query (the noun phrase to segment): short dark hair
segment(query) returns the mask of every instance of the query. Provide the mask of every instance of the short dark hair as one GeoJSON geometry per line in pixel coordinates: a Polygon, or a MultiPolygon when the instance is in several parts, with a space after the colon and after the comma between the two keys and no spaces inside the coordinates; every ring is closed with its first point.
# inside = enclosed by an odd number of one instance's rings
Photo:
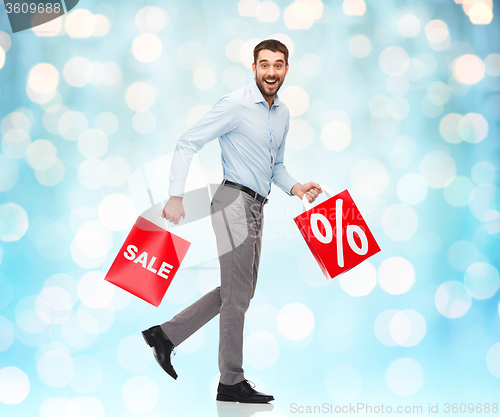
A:
{"type": "Polygon", "coordinates": [[[259,43],[254,49],[254,62],[257,66],[257,59],[258,55],[261,50],[269,50],[273,52],[280,52],[284,54],[285,60],[285,64],[288,65],[288,57],[289,53],[288,49],[284,44],[277,40],[273,39],[268,39],[259,43]]]}

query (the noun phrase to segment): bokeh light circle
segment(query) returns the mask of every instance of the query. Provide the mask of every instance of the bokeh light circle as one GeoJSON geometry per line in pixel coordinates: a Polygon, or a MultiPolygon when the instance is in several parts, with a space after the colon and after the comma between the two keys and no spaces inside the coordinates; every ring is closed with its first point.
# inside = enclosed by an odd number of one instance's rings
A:
{"type": "Polygon", "coordinates": [[[322,61],[320,57],[316,54],[308,53],[301,58],[299,62],[299,66],[302,73],[308,77],[315,77],[321,72],[322,68],[322,61]]]}
{"type": "Polygon", "coordinates": [[[494,183],[496,175],[496,170],[495,166],[491,163],[487,161],[479,161],[474,164],[471,170],[471,177],[473,182],[478,185],[490,183],[494,183]]]}
{"type": "Polygon", "coordinates": [[[65,111],[60,117],[57,123],[57,132],[65,139],[69,141],[77,141],[81,134],[87,129],[88,125],[88,121],[84,114],[80,112],[76,111],[65,111]]]}
{"type": "Polygon", "coordinates": [[[460,119],[457,129],[460,136],[464,141],[472,143],[478,143],[485,139],[488,134],[489,126],[487,121],[482,115],[475,113],[469,113],[460,119]]]}
{"type": "Polygon", "coordinates": [[[376,159],[365,159],[356,163],[356,164],[351,171],[351,182],[357,192],[364,196],[371,197],[380,195],[385,190],[389,183],[389,175],[384,165],[376,159]]]}
{"type": "Polygon", "coordinates": [[[22,207],[15,203],[7,203],[0,205],[0,240],[4,242],[12,242],[20,240],[24,235],[28,229],[29,223],[27,213],[22,207]]]}
{"type": "Polygon", "coordinates": [[[150,63],[155,61],[161,56],[162,50],[162,43],[160,39],[154,34],[150,33],[142,33],[136,37],[132,45],[132,52],[134,56],[138,61],[146,63],[150,63]]]}
{"type": "Polygon", "coordinates": [[[107,136],[114,134],[118,130],[119,126],[119,122],[118,118],[114,113],[110,112],[102,112],[96,117],[95,122],[95,127],[100,130],[104,132],[107,136]]]}
{"type": "Polygon", "coordinates": [[[74,358],[73,363],[75,372],[73,377],[69,384],[76,392],[86,394],[93,392],[99,387],[102,382],[103,376],[103,372],[102,367],[99,361],[92,357],[87,355],[82,355],[74,358]]]}
{"type": "Polygon", "coordinates": [[[380,67],[384,73],[391,76],[395,76],[403,74],[409,67],[409,57],[407,53],[403,48],[395,46],[390,46],[382,51],[379,57],[379,63],[380,67]]]}
{"type": "Polygon", "coordinates": [[[388,207],[383,213],[381,221],[384,233],[390,238],[395,241],[402,241],[409,240],[416,232],[418,228],[418,217],[416,212],[410,207],[404,204],[396,204],[388,207]]]}
{"type": "Polygon", "coordinates": [[[127,89],[126,94],[125,100],[129,108],[135,111],[146,111],[155,104],[156,94],[153,88],[149,83],[139,81],[134,83],[127,89]]]}
{"type": "Polygon", "coordinates": [[[19,159],[23,158],[27,154],[31,141],[31,139],[27,132],[21,129],[12,129],[3,135],[1,145],[2,149],[5,155],[13,159],[19,159]]]}
{"type": "Polygon", "coordinates": [[[43,185],[51,187],[56,185],[60,183],[64,179],[65,171],[65,167],[62,161],[57,157],[54,162],[50,167],[42,169],[35,169],[35,175],[36,179],[43,185]]]}
{"type": "Polygon", "coordinates": [[[401,310],[392,309],[381,312],[375,321],[374,326],[375,335],[380,342],[388,347],[397,346],[409,347],[417,345],[422,341],[426,334],[426,322],[424,317],[416,311],[411,309],[401,310]]]}
{"type": "Polygon", "coordinates": [[[9,158],[2,154],[0,154],[0,192],[8,191],[14,187],[17,182],[19,178],[19,171],[18,166],[16,161],[9,158]]]}
{"type": "Polygon", "coordinates": [[[17,367],[13,366],[9,366],[0,369],[0,402],[10,405],[22,403],[21,402],[26,398],[30,391],[30,383],[27,374],[17,367]]]}
{"type": "Polygon", "coordinates": [[[456,175],[456,163],[449,153],[442,151],[433,151],[426,154],[419,163],[419,170],[421,175],[429,186],[433,188],[443,188],[450,184],[456,175]]]}
{"type": "Polygon", "coordinates": [[[135,20],[135,24],[140,33],[157,33],[164,29],[164,27],[168,24],[169,16],[166,10],[160,7],[150,6],[146,6],[139,10],[136,15],[135,20]]]}
{"type": "Polygon", "coordinates": [[[70,382],[74,375],[74,366],[72,357],[64,350],[55,349],[49,350],[42,354],[38,360],[36,366],[41,380],[50,387],[55,388],[66,386],[70,382]]]}
{"type": "Polygon", "coordinates": [[[337,120],[333,120],[326,123],[323,127],[321,131],[321,140],[325,147],[330,150],[335,151],[340,151],[346,148],[350,145],[351,141],[352,135],[351,129],[349,125],[342,121],[337,120]]]}
{"type": "Polygon", "coordinates": [[[498,270],[491,264],[487,262],[478,262],[469,266],[464,275],[464,283],[470,291],[471,296],[477,299],[484,299],[491,298],[497,291],[500,285],[500,278],[498,270]]]}
{"type": "Polygon", "coordinates": [[[113,244],[113,237],[111,232],[98,221],[93,220],[82,224],[75,235],[75,237],[71,244],[71,255],[75,263],[86,269],[96,268],[98,266],[102,264],[113,244]]]}
{"type": "Polygon", "coordinates": [[[449,281],[439,286],[439,287],[435,294],[435,302],[437,310],[443,315],[448,318],[459,318],[466,314],[471,305],[471,295],[467,287],[459,281],[449,281]]]}
{"type": "Polygon", "coordinates": [[[416,205],[425,200],[428,191],[428,187],[426,183],[421,176],[417,174],[410,173],[405,175],[399,180],[397,184],[396,191],[398,198],[404,203],[410,205],[416,205]]]}
{"type": "Polygon", "coordinates": [[[105,163],[99,159],[93,158],[89,158],[84,161],[80,164],[78,168],[77,175],[79,181],[85,188],[92,189],[97,189],[103,186],[107,181],[107,167],[105,163]]]}
{"type": "Polygon", "coordinates": [[[358,58],[362,58],[367,56],[370,54],[372,47],[369,38],[363,35],[355,35],[350,39],[348,44],[349,52],[354,56],[358,58]]]}
{"type": "Polygon", "coordinates": [[[475,187],[470,194],[469,199],[469,207],[472,214],[478,219],[482,221],[487,221],[490,211],[500,203],[500,189],[496,186],[492,184],[482,184],[475,187]]]}
{"type": "Polygon", "coordinates": [[[88,38],[93,35],[96,29],[97,23],[95,16],[89,10],[80,8],[79,9],[75,9],[66,15],[65,23],[64,24],[65,30],[69,37],[74,38],[88,38]]]}
{"type": "Polygon", "coordinates": [[[456,269],[462,271],[466,271],[473,263],[477,261],[479,256],[478,251],[474,244],[469,241],[461,240],[454,243],[448,250],[447,254],[447,258],[451,266],[456,269]]]}
{"type": "Polygon", "coordinates": [[[356,267],[349,270],[341,275],[339,278],[342,289],[351,296],[358,297],[364,296],[370,293],[376,285],[377,280],[376,277],[376,272],[374,266],[369,261],[365,261],[356,267]]]}
{"type": "Polygon", "coordinates": [[[291,86],[284,89],[279,95],[280,98],[286,105],[289,108],[291,117],[297,117],[303,114],[308,109],[309,103],[309,96],[303,88],[296,86],[291,86]]]}
{"type": "Polygon", "coordinates": [[[289,147],[300,150],[304,149],[308,147],[313,143],[314,137],[314,129],[311,125],[307,120],[299,119],[291,119],[290,123],[289,132],[286,138],[286,146],[289,147]]]}
{"type": "Polygon", "coordinates": [[[217,80],[217,77],[215,72],[212,68],[208,67],[200,67],[195,69],[193,73],[193,82],[195,86],[201,90],[208,90],[212,88],[215,84],[217,80]]]}
{"type": "Polygon", "coordinates": [[[416,393],[422,385],[424,381],[424,375],[422,366],[416,361],[410,358],[401,358],[391,362],[386,371],[386,381],[391,391],[399,395],[410,395],[416,393]]]}
{"type": "Polygon", "coordinates": [[[81,134],[78,140],[78,149],[82,156],[86,158],[99,158],[104,155],[107,151],[108,147],[108,139],[104,132],[99,129],[88,129],[81,134]]]}
{"type": "Polygon", "coordinates": [[[149,365],[152,362],[153,356],[149,354],[150,349],[144,342],[142,335],[130,335],[132,336],[127,336],[120,341],[116,350],[116,357],[121,366],[128,371],[133,372],[143,372],[149,365]],[[138,352],[141,352],[145,354],[138,355],[138,352]]]}
{"type": "Polygon", "coordinates": [[[243,353],[244,360],[253,367],[257,369],[264,369],[272,367],[278,359],[280,354],[280,350],[279,343],[275,336],[265,331],[257,331],[249,334],[244,340],[243,353]]]}
{"type": "Polygon", "coordinates": [[[455,113],[449,113],[441,119],[439,131],[444,140],[450,143],[459,143],[463,140],[459,132],[458,128],[463,116],[459,114],[455,113]]]}
{"type": "Polygon", "coordinates": [[[96,417],[105,417],[105,411],[102,403],[97,398],[89,396],[83,397],[77,397],[72,399],[69,404],[67,410],[68,416],[77,417],[85,417],[89,416],[96,417]]]}
{"type": "Polygon", "coordinates": [[[133,117],[132,122],[133,127],[138,133],[145,134],[152,132],[156,126],[156,117],[152,112],[148,111],[142,112],[136,112],[133,117]]]}
{"type": "Polygon", "coordinates": [[[115,291],[115,287],[103,279],[105,275],[102,271],[92,271],[83,275],[78,284],[78,291],[79,297],[83,304],[93,309],[106,308],[113,298],[115,291]]]}
{"type": "Polygon", "coordinates": [[[137,413],[144,413],[153,409],[159,401],[159,392],[157,384],[152,380],[145,376],[136,376],[128,379],[125,383],[122,389],[122,398],[127,408],[137,413]]]}
{"type": "Polygon", "coordinates": [[[494,344],[488,351],[486,356],[486,360],[487,368],[490,373],[496,377],[500,379],[500,342],[494,344]]]}
{"type": "Polygon", "coordinates": [[[401,35],[405,37],[414,38],[420,33],[421,27],[420,21],[417,16],[411,14],[407,14],[400,17],[397,23],[398,30],[401,35]]]}
{"type": "Polygon", "coordinates": [[[14,328],[13,324],[5,317],[0,315],[0,352],[4,352],[8,350],[13,343],[15,339],[15,335],[14,328]]]}
{"type": "Polygon", "coordinates": [[[59,82],[59,73],[56,68],[52,65],[47,63],[41,63],[34,66],[30,71],[28,78],[28,85],[35,93],[42,94],[47,94],[51,93],[56,90],[59,82]]]}
{"type": "Polygon", "coordinates": [[[54,165],[57,159],[57,150],[55,146],[51,141],[47,140],[40,139],[31,143],[28,149],[27,158],[28,163],[33,169],[38,170],[45,170],[49,168],[54,165]]]}
{"type": "Polygon", "coordinates": [[[83,57],[74,57],[69,60],[66,63],[63,70],[63,74],[64,78],[68,84],[74,87],[82,87],[90,83],[94,74],[94,68],[91,62],[87,58],[83,57]]]}
{"type": "Polygon", "coordinates": [[[469,198],[471,193],[474,188],[474,185],[470,179],[466,177],[460,176],[456,176],[450,184],[446,186],[443,190],[443,195],[445,199],[451,206],[458,207],[463,207],[467,206],[469,202],[469,198]]]}
{"type": "Polygon", "coordinates": [[[50,261],[62,261],[69,253],[69,245],[73,238],[73,234],[63,223],[50,223],[41,227],[36,235],[35,243],[38,251],[44,258],[50,261]]]}
{"type": "Polygon", "coordinates": [[[462,55],[455,60],[452,65],[452,73],[456,80],[464,84],[471,85],[476,84],[481,81],[484,77],[485,73],[485,64],[478,56],[470,54],[462,55]]]}
{"type": "Polygon", "coordinates": [[[124,184],[128,180],[130,173],[130,166],[126,159],[120,156],[111,156],[103,160],[104,164],[106,173],[106,185],[113,187],[118,187],[124,184]]]}
{"type": "Polygon", "coordinates": [[[279,311],[277,319],[278,329],[282,335],[291,340],[297,340],[304,339],[314,330],[314,316],[312,311],[305,305],[301,303],[292,303],[285,306],[279,311]]]}
{"type": "Polygon", "coordinates": [[[402,257],[392,257],[384,260],[377,269],[378,283],[382,289],[391,294],[402,294],[407,292],[411,289],[415,282],[415,270],[413,265],[409,261],[402,257]]]}
{"type": "Polygon", "coordinates": [[[133,222],[135,221],[136,215],[134,202],[125,194],[116,193],[106,196],[99,205],[98,210],[99,218],[102,224],[111,231],[125,230],[132,226],[133,222]]]}

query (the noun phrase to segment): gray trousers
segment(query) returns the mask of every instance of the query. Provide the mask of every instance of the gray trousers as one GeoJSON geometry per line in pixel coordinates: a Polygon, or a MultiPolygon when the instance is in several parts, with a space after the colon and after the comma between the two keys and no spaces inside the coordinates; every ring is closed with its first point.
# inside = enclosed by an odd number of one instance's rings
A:
{"type": "Polygon", "coordinates": [[[211,205],[212,224],[216,237],[221,274],[221,285],[205,295],[165,323],[161,324],[161,328],[175,346],[181,343],[218,314],[220,315],[219,357],[220,382],[227,385],[233,385],[245,379],[242,366],[243,358],[243,339],[244,317],[255,291],[261,250],[264,205],[244,192],[227,186],[222,183],[214,194],[211,205]]]}

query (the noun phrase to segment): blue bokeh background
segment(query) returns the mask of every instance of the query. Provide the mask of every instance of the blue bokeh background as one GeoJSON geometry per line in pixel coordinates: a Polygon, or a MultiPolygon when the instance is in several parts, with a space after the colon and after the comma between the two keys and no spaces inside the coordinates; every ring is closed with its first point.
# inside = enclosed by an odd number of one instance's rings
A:
{"type": "MultiPolygon", "coordinates": [[[[428,405],[439,403],[439,415],[444,415],[445,403],[498,403],[500,384],[500,200],[499,179],[500,63],[498,2],[438,0],[405,2],[288,0],[106,2],[82,0],[71,13],[35,29],[12,34],[4,7],[0,7],[0,117],[2,140],[0,155],[0,416],[204,416],[297,415],[292,405],[351,404],[422,406],[423,413],[407,410],[401,415],[430,415],[428,405]],[[285,159],[287,169],[298,182],[314,181],[329,185],[336,193],[348,188],[382,251],[342,276],[326,281],[292,220],[303,211],[300,201],[274,187],[265,212],[265,230],[257,291],[248,311],[245,332],[245,374],[260,390],[275,395],[274,409],[216,404],[218,325],[216,318],[179,347],[173,362],[180,379],[172,381],[157,364],[139,332],[167,320],[218,284],[217,259],[180,270],[158,309],[102,280],[138,214],[128,180],[145,165],[173,152],[177,139],[223,95],[251,81],[252,47],[265,38],[281,39],[290,48],[289,71],[279,96],[290,108],[292,118],[285,159]]],[[[197,154],[207,184],[222,180],[218,142],[213,140],[197,154]]]]}

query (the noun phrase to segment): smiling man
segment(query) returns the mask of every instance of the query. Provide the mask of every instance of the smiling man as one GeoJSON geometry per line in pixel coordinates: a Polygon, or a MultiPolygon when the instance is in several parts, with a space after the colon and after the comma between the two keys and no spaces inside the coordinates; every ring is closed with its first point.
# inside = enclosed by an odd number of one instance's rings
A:
{"type": "Polygon", "coordinates": [[[290,115],[287,107],[279,100],[277,93],[284,81],[288,70],[288,48],[277,40],[268,39],[255,46],[252,68],[255,76],[251,83],[221,98],[214,107],[178,140],[170,172],[170,197],[163,210],[163,217],[176,224],[185,214],[182,201],[186,180],[193,155],[209,141],[219,137],[224,180],[214,195],[211,204],[212,224],[216,236],[221,272],[221,285],[208,293],[167,322],[143,331],[144,339],[153,349],[156,359],[165,371],[175,379],[177,375],[171,364],[170,356],[173,349],[218,314],[220,314],[219,358],[220,381],[217,391],[217,400],[250,403],[264,403],[274,400],[273,396],[256,391],[245,378],[243,368],[243,331],[245,314],[255,291],[261,250],[264,205],[271,190],[271,184],[275,184],[289,195],[306,196],[312,203],[321,191],[320,186],[312,181],[301,185],[288,174],[283,163],[286,137],[288,132],[290,115]]]}

